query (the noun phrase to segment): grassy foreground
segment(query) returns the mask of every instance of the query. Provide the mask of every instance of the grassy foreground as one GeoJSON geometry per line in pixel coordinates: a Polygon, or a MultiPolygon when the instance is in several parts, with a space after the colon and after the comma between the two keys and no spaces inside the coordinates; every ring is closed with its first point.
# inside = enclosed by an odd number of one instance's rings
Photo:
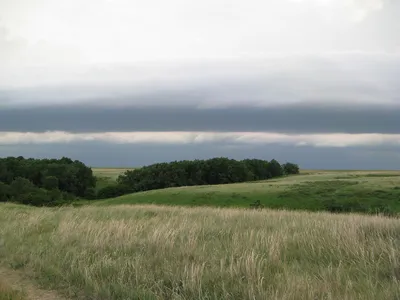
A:
{"type": "Polygon", "coordinates": [[[334,215],[323,213],[272,211],[255,211],[235,209],[193,208],[145,206],[130,206],[65,208],[31,208],[1,203],[0,208],[0,261],[5,267],[21,270],[36,280],[41,286],[57,290],[72,297],[79,295],[87,299],[325,299],[400,299],[400,220],[376,216],[346,215],[334,215]]]}
{"type": "Polygon", "coordinates": [[[14,289],[6,282],[1,278],[0,279],[0,300],[22,300],[27,299],[23,296],[25,295],[19,291],[17,291],[14,289]]]}

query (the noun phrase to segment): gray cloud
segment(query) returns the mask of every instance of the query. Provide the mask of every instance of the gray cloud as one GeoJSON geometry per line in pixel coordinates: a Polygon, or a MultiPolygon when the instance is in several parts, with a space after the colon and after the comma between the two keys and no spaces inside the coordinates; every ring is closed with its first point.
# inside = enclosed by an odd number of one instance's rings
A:
{"type": "Polygon", "coordinates": [[[194,107],[173,107],[167,106],[145,107],[115,107],[83,106],[79,105],[71,106],[40,107],[30,108],[8,108],[0,110],[0,131],[39,132],[47,131],[92,132],[98,132],[157,131],[211,131],[240,132],[257,132],[306,133],[335,133],[339,132],[348,133],[400,133],[400,106],[370,105],[359,106],[355,105],[340,106],[313,104],[292,104],[262,108],[241,106],[241,107],[201,109],[194,107]]]}
{"type": "Polygon", "coordinates": [[[198,144],[207,144],[224,143],[235,147],[245,145],[268,145],[272,144],[323,147],[340,147],[338,148],[361,146],[367,147],[376,146],[400,146],[400,134],[345,134],[341,133],[323,134],[282,134],[274,132],[192,132],[188,131],[174,132],[143,132],[112,132],[90,133],[74,133],[59,131],[50,131],[41,133],[25,132],[0,132],[0,145],[45,144],[57,143],[66,144],[82,141],[91,142],[103,142],[123,144],[157,144],[161,145],[198,144]]]}
{"type": "Polygon", "coordinates": [[[264,132],[298,134],[325,133],[379,133],[396,134],[400,132],[400,55],[348,53],[317,56],[291,56],[265,60],[213,62],[183,65],[156,65],[121,66],[111,65],[77,72],[78,76],[90,78],[85,84],[69,84],[0,90],[0,131],[34,132],[55,131],[102,133],[107,132],[164,131],[249,132],[264,132]]]}
{"type": "Polygon", "coordinates": [[[113,65],[78,71],[77,82],[86,77],[81,84],[68,84],[9,89],[0,89],[0,130],[5,131],[37,131],[56,130],[78,132],[133,131],[261,131],[295,133],[314,133],[335,132],[358,133],[400,133],[400,55],[348,53],[316,56],[290,56],[273,59],[246,61],[206,62],[202,64],[174,65],[157,65],[119,66],[113,65]]]}
{"type": "Polygon", "coordinates": [[[241,59],[209,60],[188,63],[155,63],[120,64],[62,67],[39,67],[23,69],[0,69],[0,91],[15,103],[34,104],[87,101],[94,100],[106,103],[111,100],[113,105],[120,102],[140,104],[147,100],[154,104],[197,102],[208,104],[217,102],[221,104],[244,103],[275,103],[315,99],[320,100],[371,102],[388,102],[399,96],[400,66],[400,53],[338,52],[340,53],[276,55],[270,54],[263,58],[241,59]]]}
{"type": "Polygon", "coordinates": [[[66,145],[54,144],[44,145],[0,146],[0,156],[19,156],[43,158],[68,156],[82,161],[94,167],[134,167],[159,162],[186,159],[201,159],[219,156],[226,156],[238,159],[253,157],[267,159],[274,158],[282,162],[292,161],[300,164],[301,168],[306,169],[396,169],[400,169],[400,160],[399,149],[395,147],[381,147],[360,148],[356,147],[344,148],[340,151],[333,148],[296,147],[277,145],[246,145],[233,147],[223,143],[200,145],[156,145],[142,144],[136,145],[114,144],[94,142],[83,142],[66,145]]]}
{"type": "Polygon", "coordinates": [[[216,4],[209,1],[165,3],[157,0],[140,6],[124,0],[98,3],[73,0],[55,4],[49,0],[0,0],[4,28],[0,32],[0,156],[15,155],[46,157],[71,156],[94,166],[134,166],[177,159],[206,158],[216,156],[273,158],[298,162],[304,168],[319,168],[386,169],[399,168],[399,137],[387,134],[400,134],[400,34],[400,1],[382,0],[324,0],[325,5],[320,5],[321,0],[269,1],[253,0],[250,6],[242,1],[224,1],[216,4]],[[41,9],[17,9],[21,6],[41,9]],[[36,133],[50,130],[63,132],[36,133]],[[204,131],[198,137],[193,131],[204,131]]]}

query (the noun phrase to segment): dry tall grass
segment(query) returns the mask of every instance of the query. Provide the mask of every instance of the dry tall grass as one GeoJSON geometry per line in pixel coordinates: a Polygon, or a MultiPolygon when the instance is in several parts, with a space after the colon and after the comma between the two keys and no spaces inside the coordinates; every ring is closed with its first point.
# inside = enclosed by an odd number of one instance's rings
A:
{"type": "Polygon", "coordinates": [[[17,291],[10,286],[4,279],[0,277],[0,300],[24,300],[25,298],[23,294],[21,292],[17,291]]]}
{"type": "Polygon", "coordinates": [[[0,233],[5,243],[0,249],[0,259],[15,268],[21,268],[35,275],[43,285],[66,291],[71,295],[77,292],[91,299],[327,299],[400,299],[400,221],[377,216],[341,215],[275,211],[254,211],[225,209],[142,206],[95,207],[51,209],[29,209],[8,205],[0,205],[0,233]]]}

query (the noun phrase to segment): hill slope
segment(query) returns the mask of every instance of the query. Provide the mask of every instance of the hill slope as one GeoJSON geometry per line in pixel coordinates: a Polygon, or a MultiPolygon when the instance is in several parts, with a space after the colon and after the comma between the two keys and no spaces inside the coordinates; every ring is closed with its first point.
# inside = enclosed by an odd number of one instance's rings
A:
{"type": "Polygon", "coordinates": [[[266,207],[272,208],[297,209],[316,211],[326,209],[327,205],[340,204],[349,204],[375,208],[383,206],[394,212],[400,212],[400,172],[391,171],[342,171],[338,172],[332,171],[312,171],[304,174],[265,181],[224,185],[200,186],[173,188],[143,192],[95,202],[98,205],[135,204],[151,204],[195,206],[238,207],[249,207],[251,203],[258,200],[266,207]]]}

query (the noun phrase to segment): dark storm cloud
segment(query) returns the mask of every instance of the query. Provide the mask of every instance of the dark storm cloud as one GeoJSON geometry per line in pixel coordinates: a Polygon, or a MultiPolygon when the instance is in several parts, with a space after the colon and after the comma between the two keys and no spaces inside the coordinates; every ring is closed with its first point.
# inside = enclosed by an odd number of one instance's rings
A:
{"type": "Polygon", "coordinates": [[[267,108],[247,107],[246,106],[222,108],[199,109],[195,107],[173,107],[169,106],[139,107],[118,107],[82,106],[78,105],[70,106],[19,108],[0,109],[0,131],[38,132],[51,131],[85,132],[156,131],[242,131],[260,132],[264,131],[290,133],[334,133],[338,132],[349,133],[400,133],[400,106],[370,105],[357,106],[353,105],[318,105],[309,103],[305,104],[280,105],[267,108]]]}
{"type": "MultiPolygon", "coordinates": [[[[400,133],[400,55],[390,54],[348,53],[344,54],[313,56],[291,56],[265,60],[239,61],[172,66],[113,66],[78,72],[76,84],[67,84],[0,89],[0,131],[37,131],[56,130],[76,132],[131,131],[268,131],[292,133],[318,133],[333,132],[356,133],[400,133]],[[140,83],[141,74],[147,79],[140,83]]],[[[37,77],[44,76],[42,71],[37,77]]]]}
{"type": "Polygon", "coordinates": [[[88,142],[84,143],[72,143],[67,146],[61,144],[35,145],[0,146],[0,156],[18,156],[44,158],[66,156],[80,160],[93,167],[135,167],[160,162],[187,159],[203,159],[220,156],[241,159],[255,157],[269,160],[274,158],[281,162],[290,161],[296,162],[304,169],[371,169],[385,170],[400,169],[400,161],[399,148],[393,147],[381,148],[373,147],[369,148],[361,147],[355,147],[343,148],[339,151],[333,148],[298,147],[291,146],[273,145],[264,146],[258,145],[235,147],[222,143],[202,145],[157,145],[139,144],[135,145],[102,143],[96,142],[88,142]]]}

